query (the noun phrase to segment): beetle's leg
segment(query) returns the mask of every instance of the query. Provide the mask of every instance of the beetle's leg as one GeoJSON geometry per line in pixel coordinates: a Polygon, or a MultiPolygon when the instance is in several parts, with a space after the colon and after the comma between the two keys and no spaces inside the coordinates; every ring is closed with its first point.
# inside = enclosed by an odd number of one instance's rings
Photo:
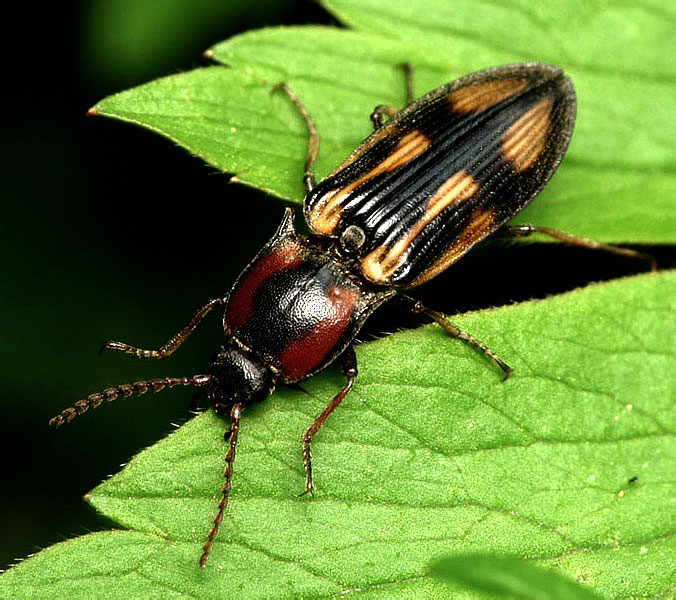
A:
{"type": "Polygon", "coordinates": [[[226,465],[223,474],[224,482],[221,491],[221,498],[218,504],[218,509],[213,521],[213,525],[208,532],[207,539],[203,546],[202,553],[199,560],[199,567],[204,568],[210,553],[225,511],[227,506],[231,485],[231,481],[235,456],[238,432],[241,413],[243,406],[241,403],[237,403],[232,406],[230,414],[231,420],[231,426],[229,431],[225,435],[225,440],[229,440],[229,448],[226,454],[225,459],[226,465]]]}
{"type": "Polygon", "coordinates": [[[404,62],[398,66],[403,70],[405,79],[406,91],[406,106],[412,103],[414,98],[413,95],[413,81],[412,68],[409,62],[404,62]]]}
{"type": "MultiPolygon", "coordinates": [[[[375,130],[378,130],[383,124],[383,115],[385,115],[389,118],[391,118],[400,110],[395,107],[387,105],[378,105],[373,111],[370,116],[371,121],[375,130]]],[[[404,72],[406,91],[406,105],[412,104],[413,98],[412,70],[409,63],[403,63],[399,65],[404,72]]]]}
{"type": "Polygon", "coordinates": [[[114,341],[105,341],[102,345],[100,352],[106,349],[112,349],[121,351],[128,354],[131,354],[139,358],[146,358],[158,360],[164,359],[171,355],[186,339],[195,329],[206,315],[214,306],[223,304],[224,299],[219,298],[211,300],[204,306],[198,310],[187,324],[183,328],[158,350],[147,350],[138,348],[122,342],[114,341]]]}
{"type": "Polygon", "coordinates": [[[377,130],[381,128],[383,124],[383,115],[387,115],[390,119],[391,118],[400,111],[395,107],[387,105],[377,105],[374,109],[370,116],[370,119],[372,123],[374,130],[377,130]]]}
{"type": "Polygon", "coordinates": [[[308,145],[305,162],[303,182],[306,192],[309,193],[315,186],[316,182],[312,172],[312,168],[317,157],[319,148],[319,136],[316,128],[310,115],[298,96],[284,83],[279,83],[273,88],[273,92],[278,90],[284,92],[294,104],[305,121],[309,135],[308,145]]]}
{"type": "Polygon", "coordinates": [[[420,302],[412,299],[407,296],[402,296],[413,302],[412,312],[419,314],[423,314],[431,319],[441,326],[445,332],[454,337],[461,340],[481,352],[495,363],[504,373],[503,381],[506,380],[513,369],[503,361],[494,353],[477,339],[453,325],[444,314],[426,307],[420,302]]]}
{"type": "Polygon", "coordinates": [[[210,375],[198,375],[191,377],[169,377],[144,381],[139,381],[132,384],[124,384],[113,388],[109,388],[97,393],[91,394],[86,398],[76,402],[73,407],[65,409],[58,415],[49,420],[49,426],[58,427],[70,421],[76,416],[85,412],[90,408],[96,408],[104,401],[111,402],[119,396],[126,398],[133,394],[141,395],[148,391],[159,392],[165,388],[180,385],[190,385],[200,387],[209,384],[212,379],[210,375]]]}
{"type": "Polygon", "coordinates": [[[560,231],[545,227],[534,226],[530,224],[523,224],[525,225],[505,226],[497,230],[493,235],[496,237],[527,237],[533,234],[538,233],[545,235],[572,246],[589,249],[602,251],[647,262],[651,271],[655,271],[657,267],[655,258],[649,254],[598,242],[589,238],[577,237],[560,231]]]}
{"type": "Polygon", "coordinates": [[[302,436],[302,443],[303,461],[306,474],[306,483],[305,490],[301,495],[312,493],[314,489],[312,473],[310,444],[314,436],[319,430],[329,416],[345,397],[351,389],[358,373],[356,356],[353,348],[350,345],[343,353],[340,358],[341,362],[341,370],[346,377],[346,381],[344,385],[337,395],[332,399],[322,412],[308,428],[302,436]]]}

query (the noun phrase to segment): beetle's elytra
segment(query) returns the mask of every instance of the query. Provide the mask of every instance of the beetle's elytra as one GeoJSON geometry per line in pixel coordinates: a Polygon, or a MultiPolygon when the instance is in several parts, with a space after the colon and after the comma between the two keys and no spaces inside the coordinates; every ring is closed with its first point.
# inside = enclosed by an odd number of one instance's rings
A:
{"type": "Polygon", "coordinates": [[[575,118],[575,97],[571,82],[557,68],[544,65],[523,64],[484,70],[436,89],[401,110],[357,148],[335,171],[309,192],[304,205],[309,228],[317,236],[339,236],[353,224],[364,232],[364,243],[353,253],[358,258],[360,274],[373,284],[407,287],[417,286],[437,275],[524,207],[542,189],[562,159],[569,142],[575,118]]]}
{"type": "MultiPolygon", "coordinates": [[[[525,236],[538,231],[567,242],[640,258],[638,253],[577,238],[548,229],[529,226],[505,227],[505,222],[525,207],[550,179],[566,151],[575,119],[575,97],[572,84],[557,67],[534,63],[495,67],[458,79],[411,103],[409,76],[408,105],[400,111],[380,105],[371,115],[375,131],[331,173],[316,185],[311,171],[320,143],[311,118],[296,95],[282,83],[278,87],[296,104],[311,133],[303,178],[307,192],[303,211],[312,236],[305,238],[295,232],[292,209],[287,209],[275,235],[241,274],[228,294],[207,303],[170,341],[158,350],[144,350],[119,342],[106,342],[103,346],[145,358],[164,359],[174,352],[215,305],[223,305],[226,342],[214,358],[208,375],[173,377],[118,386],[90,395],[50,420],[56,428],[103,401],[178,385],[203,386],[216,413],[232,417],[221,498],[198,564],[204,568],[227,504],[241,413],[246,406],[269,395],[277,383],[293,383],[308,378],[338,359],[346,379],[344,386],[301,436],[306,479],[305,494],[314,490],[310,448],[311,439],[350,390],[358,372],[352,343],[367,317],[386,300],[439,274],[490,234],[525,236]]],[[[426,315],[449,332],[483,352],[508,375],[511,369],[478,341],[457,329],[441,314],[411,300],[412,310],[426,315]]]]}

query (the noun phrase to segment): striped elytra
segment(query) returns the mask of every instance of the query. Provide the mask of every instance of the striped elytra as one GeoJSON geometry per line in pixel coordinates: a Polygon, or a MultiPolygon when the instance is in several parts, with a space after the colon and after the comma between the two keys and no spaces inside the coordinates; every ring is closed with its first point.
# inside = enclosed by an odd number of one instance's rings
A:
{"type": "Polygon", "coordinates": [[[372,284],[411,288],[436,276],[526,206],[550,179],[567,149],[575,119],[576,103],[572,84],[557,67],[534,63],[496,67],[469,75],[434,90],[402,109],[370,136],[345,161],[311,191],[305,201],[306,220],[315,236],[339,238],[348,227],[357,226],[364,232],[364,243],[353,252],[363,277],[372,284]]]}

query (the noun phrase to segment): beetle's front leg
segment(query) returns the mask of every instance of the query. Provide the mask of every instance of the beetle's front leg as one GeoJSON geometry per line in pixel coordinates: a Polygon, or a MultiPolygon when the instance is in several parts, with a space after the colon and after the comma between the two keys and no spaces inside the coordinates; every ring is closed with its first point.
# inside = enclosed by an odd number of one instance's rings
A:
{"type": "Polygon", "coordinates": [[[197,311],[186,325],[166,343],[160,348],[156,350],[149,350],[143,349],[118,341],[105,341],[102,345],[100,352],[107,349],[112,349],[136,356],[138,358],[147,358],[157,360],[161,360],[166,358],[172,354],[187,338],[195,329],[206,315],[214,306],[223,304],[225,300],[221,298],[211,300],[204,306],[197,311]]]}
{"type": "Polygon", "coordinates": [[[308,492],[313,494],[314,487],[312,474],[311,455],[310,444],[314,436],[319,430],[329,416],[351,390],[358,372],[356,356],[353,347],[349,346],[343,353],[340,358],[341,364],[341,370],[346,377],[346,381],[344,385],[337,395],[332,399],[326,407],[305,432],[302,437],[302,444],[303,460],[306,476],[306,483],[305,490],[300,496],[307,494],[308,492]]]}

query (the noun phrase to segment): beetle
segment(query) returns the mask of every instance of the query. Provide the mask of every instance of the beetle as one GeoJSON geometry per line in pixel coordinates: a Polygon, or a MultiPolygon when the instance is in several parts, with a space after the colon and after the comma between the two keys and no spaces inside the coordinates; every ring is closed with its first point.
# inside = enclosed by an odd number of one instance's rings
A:
{"type": "Polygon", "coordinates": [[[576,102],[572,82],[556,67],[536,62],[494,67],[457,79],[412,102],[410,70],[406,70],[408,104],[401,110],[378,105],[371,115],[374,132],[319,184],[311,172],[319,149],[319,137],[310,115],[294,92],[284,84],[276,85],[295,104],[310,133],[303,178],[305,190],[304,215],[311,234],[308,238],[296,233],[293,210],[287,207],[277,232],[240,275],[227,295],[209,301],[161,349],[146,350],[118,341],[104,342],[102,349],[115,349],[140,358],[165,359],[173,353],[215,306],[223,306],[226,344],[216,353],[208,374],[157,379],[126,384],[89,395],[49,421],[55,428],[105,401],[179,385],[202,387],[218,415],[230,415],[221,498],[199,560],[200,568],[205,566],[228,502],[241,414],[245,407],[270,395],[278,383],[291,384],[307,379],[337,360],[345,377],[345,384],[302,435],[302,453],[306,480],[304,494],[314,492],[310,443],[328,417],[350,391],[358,373],[352,343],[366,319],[383,303],[398,294],[411,304],[411,309],[438,323],[449,334],[468,343],[491,359],[507,377],[512,369],[476,339],[451,324],[443,314],[423,306],[403,293],[437,276],[487,236],[525,236],[540,232],[567,243],[642,258],[638,252],[602,244],[541,227],[504,225],[536,196],[555,172],[568,146],[575,120],[576,102]]]}

